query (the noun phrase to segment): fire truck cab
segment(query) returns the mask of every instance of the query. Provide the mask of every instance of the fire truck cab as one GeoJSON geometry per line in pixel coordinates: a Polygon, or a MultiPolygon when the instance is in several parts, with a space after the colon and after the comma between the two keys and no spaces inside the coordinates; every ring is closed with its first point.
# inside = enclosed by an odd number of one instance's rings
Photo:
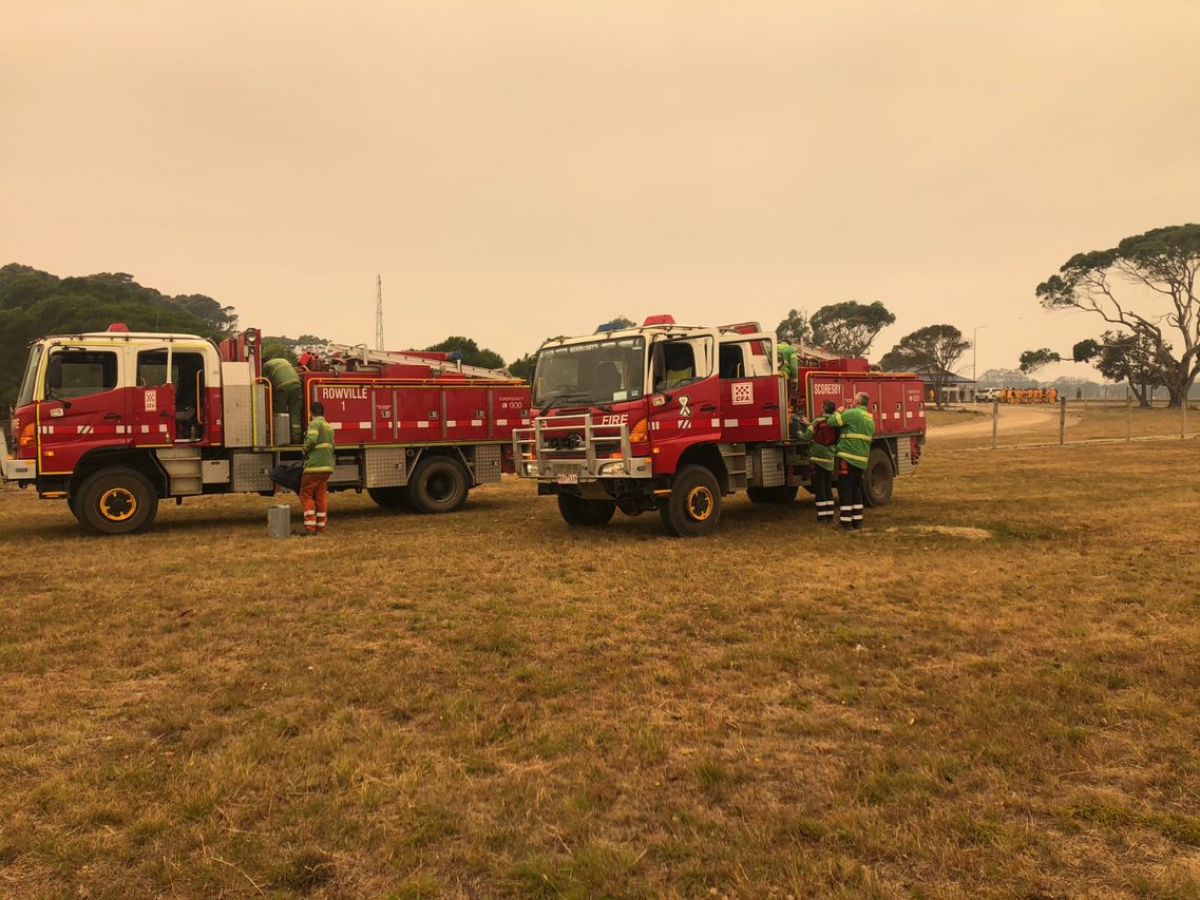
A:
{"type": "Polygon", "coordinates": [[[807,444],[795,440],[793,417],[818,415],[825,398],[847,407],[859,391],[869,393],[877,430],[865,479],[868,502],[880,506],[890,501],[895,476],[911,474],[920,456],[925,431],[923,385],[915,376],[871,373],[866,360],[835,359],[813,350],[803,358],[794,383],[776,369],[776,337],[753,322],[714,328],[678,326],[670,316],[650,316],[641,327],[604,330],[592,335],[548,341],[539,351],[531,401],[538,414],[531,427],[514,431],[513,446],[518,476],[537,481],[539,494],[556,496],[562,517],[571,525],[603,525],[619,510],[630,516],[657,509],[670,534],[693,537],[711,532],[719,521],[722,498],[743,489],[754,503],[790,503],[812,480],[807,444]]]}
{"type": "MultiPolygon", "coordinates": [[[[5,481],[34,487],[44,499],[65,499],[85,532],[120,535],[140,530],[153,522],[159,499],[237,492],[272,494],[275,466],[302,458],[302,449],[277,427],[270,385],[262,374],[261,334],[252,328],[217,345],[196,335],[133,333],[117,324],[105,332],[47,337],[32,344],[11,425],[15,447],[0,446],[0,471],[5,481]]],[[[305,408],[320,399],[338,438],[331,490],[365,490],[382,507],[409,506],[420,512],[447,512],[462,506],[471,487],[499,481],[514,427],[528,421],[529,387],[504,373],[467,369],[440,354],[371,352],[361,348],[337,348],[329,361],[314,357],[312,369],[301,369],[305,408]]]]}

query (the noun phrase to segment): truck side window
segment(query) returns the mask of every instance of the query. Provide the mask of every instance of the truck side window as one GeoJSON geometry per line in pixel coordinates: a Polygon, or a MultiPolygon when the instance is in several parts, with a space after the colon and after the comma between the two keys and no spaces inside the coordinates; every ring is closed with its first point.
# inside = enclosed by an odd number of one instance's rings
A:
{"type": "Polygon", "coordinates": [[[117,385],[117,354],[109,351],[86,351],[64,350],[51,356],[47,368],[46,381],[47,397],[66,400],[75,399],[115,389],[117,385]]]}
{"type": "Polygon", "coordinates": [[[712,338],[702,337],[685,340],[669,341],[656,345],[654,353],[654,383],[656,391],[672,390],[681,386],[709,377],[713,369],[713,355],[712,338]]]}
{"type": "Polygon", "coordinates": [[[746,377],[744,354],[744,344],[721,343],[719,352],[720,378],[725,379],[738,379],[746,377]]]}

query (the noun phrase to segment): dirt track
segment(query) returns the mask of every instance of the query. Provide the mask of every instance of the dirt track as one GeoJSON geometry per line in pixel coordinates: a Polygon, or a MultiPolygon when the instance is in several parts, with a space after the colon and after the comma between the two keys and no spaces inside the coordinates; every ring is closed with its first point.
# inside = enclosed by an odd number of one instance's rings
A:
{"type": "MultiPolygon", "coordinates": [[[[1058,407],[1048,406],[1002,406],[1000,410],[999,425],[1001,434],[1006,435],[1019,431],[1049,430],[1058,422],[1059,412],[1058,407]]],[[[939,437],[971,437],[991,434],[992,420],[990,414],[977,417],[972,417],[966,421],[947,425],[931,426],[929,432],[939,437]]],[[[1068,426],[1077,423],[1080,417],[1068,414],[1068,426]]]]}

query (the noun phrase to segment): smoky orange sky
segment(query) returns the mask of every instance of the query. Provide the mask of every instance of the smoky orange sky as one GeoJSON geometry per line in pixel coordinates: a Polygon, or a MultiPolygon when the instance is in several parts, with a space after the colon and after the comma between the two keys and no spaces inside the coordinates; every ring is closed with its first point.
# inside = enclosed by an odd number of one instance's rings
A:
{"type": "MultiPolygon", "coordinates": [[[[1200,4],[1193,2],[636,2],[199,2],[92,0],[0,2],[0,256],[63,275],[122,270],[165,292],[203,292],[238,308],[242,323],[294,336],[307,331],[346,342],[373,341],[375,275],[383,275],[388,346],[424,346],[452,333],[470,335],[511,360],[550,335],[584,333],[608,318],[665,312],[694,325],[757,319],[772,328],[793,306],[810,311],[839,300],[883,301],[898,317],[874,346],[876,358],[908,330],[943,321],[978,335],[978,369],[1015,365],[1020,350],[1041,345],[1064,351],[1103,326],[1084,314],[1044,313],[1032,289],[1076,251],[1108,246],[1130,233],[1200,219],[1200,4]]],[[[1090,369],[1065,365],[1051,374],[1095,375],[1090,369]]]]}

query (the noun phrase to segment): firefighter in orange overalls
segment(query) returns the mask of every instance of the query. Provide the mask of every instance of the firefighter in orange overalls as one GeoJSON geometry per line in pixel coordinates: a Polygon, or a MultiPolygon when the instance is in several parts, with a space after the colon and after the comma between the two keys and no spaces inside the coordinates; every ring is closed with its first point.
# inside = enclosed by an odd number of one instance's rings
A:
{"type": "Polygon", "coordinates": [[[328,511],[328,497],[327,486],[329,478],[334,470],[334,431],[324,418],[324,405],[319,402],[313,402],[310,407],[312,415],[304,439],[305,458],[301,486],[299,494],[304,513],[305,536],[316,536],[323,533],[327,523],[328,511]]]}

